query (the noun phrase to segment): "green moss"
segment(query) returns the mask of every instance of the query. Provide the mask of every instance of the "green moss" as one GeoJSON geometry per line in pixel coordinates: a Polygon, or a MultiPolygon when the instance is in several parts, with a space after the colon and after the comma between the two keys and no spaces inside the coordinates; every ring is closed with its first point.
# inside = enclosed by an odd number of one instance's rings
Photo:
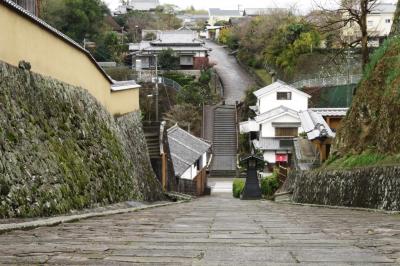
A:
{"type": "Polygon", "coordinates": [[[400,164],[400,154],[392,155],[385,154],[381,154],[370,151],[366,151],[360,154],[349,154],[339,158],[333,157],[329,158],[324,164],[323,168],[332,169],[352,169],[360,167],[386,166],[387,166],[400,164]]]}
{"type": "Polygon", "coordinates": [[[5,174],[0,174],[0,217],[35,217],[66,213],[74,209],[81,209],[86,207],[142,198],[153,200],[160,198],[161,189],[156,180],[149,161],[139,146],[144,140],[137,119],[135,114],[128,118],[136,121],[124,126],[139,133],[131,141],[130,145],[126,145],[125,135],[121,133],[117,123],[92,96],[83,90],[7,66],[7,72],[0,71],[0,98],[4,100],[0,106],[0,153],[2,147],[6,147],[5,156],[8,160],[1,160],[1,171],[5,168],[5,174]],[[131,152],[135,156],[129,156],[131,152]]]}
{"type": "Polygon", "coordinates": [[[272,78],[266,69],[254,69],[255,74],[263,81],[264,85],[268,85],[272,83],[272,78]]]}
{"type": "Polygon", "coordinates": [[[15,143],[18,141],[18,137],[17,136],[14,132],[8,131],[6,135],[6,139],[10,142],[15,143]]]}

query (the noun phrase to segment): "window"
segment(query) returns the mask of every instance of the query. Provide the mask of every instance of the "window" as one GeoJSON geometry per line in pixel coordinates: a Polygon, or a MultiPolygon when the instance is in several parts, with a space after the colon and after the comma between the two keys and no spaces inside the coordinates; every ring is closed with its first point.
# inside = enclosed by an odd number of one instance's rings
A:
{"type": "Polygon", "coordinates": [[[278,137],[297,137],[298,135],[298,128],[275,128],[275,136],[278,137]]]}
{"type": "Polygon", "coordinates": [[[292,98],[292,93],[290,92],[277,92],[277,100],[291,100],[292,98]]]}
{"type": "Polygon", "coordinates": [[[391,23],[391,19],[385,19],[385,23],[391,23]]]}
{"type": "Polygon", "coordinates": [[[202,157],[200,157],[196,162],[196,168],[199,172],[201,170],[202,164],[202,157]]]}

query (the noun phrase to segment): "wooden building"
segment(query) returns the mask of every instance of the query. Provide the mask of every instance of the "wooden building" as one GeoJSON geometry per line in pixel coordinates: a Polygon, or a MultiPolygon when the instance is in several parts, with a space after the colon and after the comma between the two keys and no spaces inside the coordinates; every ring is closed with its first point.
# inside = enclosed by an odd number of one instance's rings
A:
{"type": "Polygon", "coordinates": [[[175,125],[172,128],[168,129],[168,140],[175,173],[175,174],[178,179],[178,191],[182,193],[191,194],[198,196],[204,195],[207,187],[207,167],[209,160],[209,153],[211,148],[211,144],[195,136],[175,125]]]}

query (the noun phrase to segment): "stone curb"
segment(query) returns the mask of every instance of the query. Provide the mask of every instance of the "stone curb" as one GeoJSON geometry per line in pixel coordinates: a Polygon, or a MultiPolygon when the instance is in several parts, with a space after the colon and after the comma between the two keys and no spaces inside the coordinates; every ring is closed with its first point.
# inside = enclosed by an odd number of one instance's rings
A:
{"type": "Polygon", "coordinates": [[[16,230],[26,230],[33,229],[39,227],[53,226],[65,223],[73,222],[90,218],[106,216],[114,215],[119,214],[124,214],[144,210],[174,205],[188,202],[191,200],[179,200],[181,201],[167,203],[157,204],[148,206],[128,208],[98,212],[88,213],[75,215],[65,216],[61,216],[50,218],[46,218],[39,220],[27,222],[6,224],[0,224],[0,234],[16,230]]]}
{"type": "Polygon", "coordinates": [[[309,207],[321,208],[332,209],[338,209],[349,210],[360,211],[376,213],[379,213],[391,215],[400,215],[400,211],[390,211],[378,209],[364,208],[356,207],[336,206],[329,205],[309,204],[305,203],[287,202],[277,202],[273,201],[274,203],[283,205],[285,204],[302,206],[309,207]]]}

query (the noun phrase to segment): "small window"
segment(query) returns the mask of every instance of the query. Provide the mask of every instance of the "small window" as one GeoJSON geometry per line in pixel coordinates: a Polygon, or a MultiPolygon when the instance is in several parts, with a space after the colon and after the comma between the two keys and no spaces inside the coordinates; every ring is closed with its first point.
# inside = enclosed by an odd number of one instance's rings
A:
{"type": "Polygon", "coordinates": [[[277,100],[291,100],[292,98],[292,93],[290,92],[278,92],[277,95],[277,100]]]}
{"type": "Polygon", "coordinates": [[[199,172],[200,171],[202,166],[201,167],[202,161],[202,157],[196,161],[196,168],[199,172]]]}
{"type": "Polygon", "coordinates": [[[386,23],[388,24],[391,23],[391,19],[386,19],[385,22],[386,23]]]}
{"type": "Polygon", "coordinates": [[[275,128],[275,137],[297,137],[298,135],[298,128],[275,128]]]}

